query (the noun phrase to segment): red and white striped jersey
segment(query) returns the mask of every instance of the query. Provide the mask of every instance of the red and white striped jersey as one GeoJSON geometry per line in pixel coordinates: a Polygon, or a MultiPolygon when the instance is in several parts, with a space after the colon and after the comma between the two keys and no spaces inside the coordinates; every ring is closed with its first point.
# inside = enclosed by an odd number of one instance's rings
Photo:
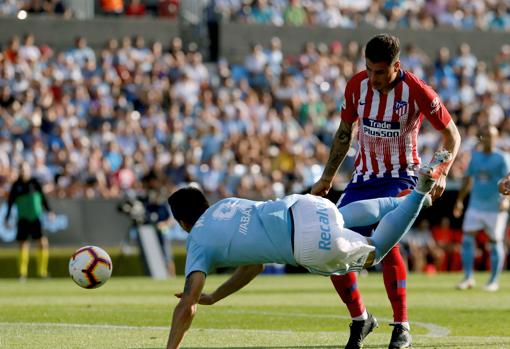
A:
{"type": "Polygon", "coordinates": [[[347,84],[345,92],[341,115],[342,120],[351,123],[358,121],[358,136],[359,146],[352,183],[364,181],[374,178],[417,176],[417,170],[420,164],[420,158],[417,151],[417,138],[424,114],[436,130],[443,130],[451,120],[451,116],[440,100],[436,92],[429,86],[413,74],[401,70],[398,78],[400,82],[387,94],[383,94],[372,88],[365,70],[352,77],[347,84]]]}

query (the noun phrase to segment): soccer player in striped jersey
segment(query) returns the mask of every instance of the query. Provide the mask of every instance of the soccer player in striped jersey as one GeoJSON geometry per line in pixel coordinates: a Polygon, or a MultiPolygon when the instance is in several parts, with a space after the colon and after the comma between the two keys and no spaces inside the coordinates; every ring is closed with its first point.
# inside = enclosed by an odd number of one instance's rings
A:
{"type": "MultiPolygon", "coordinates": [[[[357,123],[359,148],[352,177],[337,205],[341,207],[358,200],[398,195],[401,191],[415,187],[417,171],[420,164],[417,142],[418,133],[424,116],[442,136],[442,147],[455,157],[460,144],[460,135],[449,113],[434,90],[411,73],[402,69],[399,61],[400,47],[399,39],[389,34],[381,34],[372,38],[367,44],[365,49],[366,69],[353,76],[347,84],[344,95],[344,101],[341,112],[341,122],[334,138],[328,161],[321,177],[312,188],[312,194],[324,196],[330,191],[333,179],[349,148],[353,137],[353,125],[357,123]]],[[[408,348],[411,344],[410,328],[408,320],[406,296],[406,268],[397,244],[388,254],[382,262],[383,276],[387,293],[393,309],[394,327],[389,348],[408,348]]],[[[352,318],[350,338],[345,348],[356,349],[361,347],[363,339],[369,332],[371,317],[363,303],[357,283],[357,277],[355,273],[339,276],[332,276],[331,279],[342,301],[346,304],[352,318]]],[[[440,197],[444,191],[451,162],[432,190],[431,195],[433,199],[440,197]]],[[[354,228],[355,231],[367,236],[371,235],[372,229],[354,228]]]]}
{"type": "MultiPolygon", "coordinates": [[[[324,275],[343,274],[375,265],[383,258],[411,227],[423,205],[430,204],[428,194],[451,161],[451,153],[444,151],[436,153],[432,161],[421,169],[416,189],[407,196],[399,198],[388,197],[354,202],[339,209],[327,199],[311,195],[291,195],[279,200],[260,202],[236,198],[223,199],[210,206],[205,196],[198,188],[184,187],[173,193],[168,200],[173,216],[183,229],[189,232],[186,245],[185,285],[183,292],[175,295],[181,299],[174,310],[171,328],[166,349],[178,349],[185,334],[191,325],[198,304],[211,305],[244,287],[262,271],[264,263],[284,263],[296,266],[301,265],[313,273],[324,275]],[[237,267],[233,274],[211,294],[202,293],[207,275],[219,267],[237,267]],[[367,238],[349,229],[349,227],[370,225],[380,221],[372,237],[367,238]]],[[[378,326],[374,317],[370,323],[372,328],[378,326]]]]}

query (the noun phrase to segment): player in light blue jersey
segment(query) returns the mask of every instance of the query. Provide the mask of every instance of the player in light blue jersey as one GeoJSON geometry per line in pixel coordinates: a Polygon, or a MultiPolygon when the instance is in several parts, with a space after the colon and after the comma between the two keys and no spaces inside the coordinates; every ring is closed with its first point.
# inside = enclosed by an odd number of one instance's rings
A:
{"type": "Polygon", "coordinates": [[[507,154],[496,149],[496,143],[498,136],[498,129],[493,126],[484,126],[480,132],[480,150],[474,150],[459,192],[456,201],[453,212],[455,217],[461,217],[464,207],[464,200],[468,193],[471,192],[467,210],[466,210],[463,223],[462,262],[465,275],[463,280],[457,285],[458,289],[465,290],[475,286],[475,281],[473,277],[473,270],[475,247],[475,236],[481,230],[485,230],[490,239],[491,249],[491,275],[484,289],[488,291],[495,291],[499,290],[498,278],[502,270],[504,262],[504,237],[508,216],[507,199],[502,196],[499,191],[498,182],[510,171],[510,162],[507,154]]]}
{"type": "MultiPolygon", "coordinates": [[[[186,187],[178,190],[169,197],[168,201],[174,218],[189,234],[187,241],[187,254],[185,272],[186,279],[184,291],[176,295],[180,300],[174,311],[167,348],[177,349],[190,326],[198,304],[211,305],[244,287],[263,270],[263,263],[284,263],[307,268],[310,272],[324,275],[343,274],[371,266],[379,262],[410,228],[425,202],[432,202],[428,194],[451,160],[451,152],[438,152],[430,164],[422,168],[416,189],[405,198],[381,198],[354,202],[338,210],[335,204],[324,198],[311,195],[290,195],[280,200],[260,202],[236,198],[224,199],[210,206],[203,193],[198,188],[186,187]],[[219,267],[237,267],[233,274],[211,294],[202,293],[207,275],[219,267]],[[349,227],[371,225],[378,222],[378,226],[369,239],[347,228],[349,227]]],[[[373,327],[378,326],[374,318],[373,327]]]]}

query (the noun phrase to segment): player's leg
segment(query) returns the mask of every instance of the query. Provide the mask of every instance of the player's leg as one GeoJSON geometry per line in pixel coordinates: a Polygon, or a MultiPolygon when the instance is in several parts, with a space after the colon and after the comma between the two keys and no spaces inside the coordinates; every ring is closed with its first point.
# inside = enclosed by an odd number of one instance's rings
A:
{"type": "Polygon", "coordinates": [[[49,250],[47,237],[43,235],[42,230],[42,226],[41,221],[38,219],[32,223],[32,238],[37,241],[38,246],[37,261],[37,272],[38,276],[42,278],[47,278],[48,274],[49,250]]]}
{"type": "MultiPolygon", "coordinates": [[[[496,217],[486,222],[488,232],[491,242],[491,274],[489,279],[484,288],[485,290],[493,292],[498,290],[499,288],[498,280],[504,265],[504,244],[503,244],[508,217],[508,212],[499,212],[495,215],[496,217]]],[[[486,221],[491,216],[485,216],[486,221]]]]}
{"type": "Polygon", "coordinates": [[[464,278],[457,286],[458,289],[463,290],[470,289],[475,285],[475,281],[473,276],[475,253],[475,244],[476,246],[475,236],[476,232],[464,232],[461,248],[461,253],[462,265],[464,272],[464,278]]]}
{"type": "MultiPolygon", "coordinates": [[[[391,343],[399,343],[397,347],[406,347],[410,345],[411,339],[409,332],[409,325],[407,321],[407,308],[405,288],[406,284],[406,268],[396,244],[405,233],[409,230],[420,211],[427,194],[435,182],[429,178],[428,174],[424,174],[420,180],[421,184],[420,189],[425,192],[414,191],[405,198],[391,198],[364,200],[352,203],[340,209],[345,221],[355,225],[370,225],[380,218],[381,220],[372,237],[373,242],[376,249],[376,261],[378,262],[386,256],[383,266],[385,284],[392,307],[394,311],[395,328],[392,335],[391,343]],[[348,218],[352,213],[353,219],[348,218]]],[[[363,339],[373,328],[368,321],[358,321],[353,317],[353,322],[351,326],[351,335],[346,348],[359,348],[363,339]]],[[[337,288],[339,293],[344,301],[349,293],[337,288]]]]}
{"type": "Polygon", "coordinates": [[[400,252],[400,247],[397,243],[382,260],[383,276],[384,283],[388,298],[391,304],[393,312],[393,320],[395,325],[403,325],[408,332],[410,328],[408,320],[408,314],[406,293],[407,279],[407,271],[405,263],[400,252]]]}
{"type": "MultiPolygon", "coordinates": [[[[363,302],[361,292],[358,286],[357,273],[352,272],[344,275],[332,275],[330,278],[339,296],[347,308],[351,317],[352,321],[350,325],[350,334],[349,339],[345,347],[347,349],[356,349],[361,347],[364,339],[374,328],[378,326],[377,320],[368,312],[363,302]]],[[[339,206],[346,205],[360,199],[362,194],[355,190],[346,190],[339,201],[339,206]]],[[[362,227],[354,230],[363,235],[369,236],[373,227],[362,227]]],[[[349,223],[351,228],[357,219],[353,213],[353,218],[349,223]]],[[[348,217],[348,213],[343,217],[348,217]]]]}
{"type": "MultiPolygon", "coordinates": [[[[374,227],[371,224],[378,222],[385,214],[394,209],[403,198],[392,198],[389,196],[395,196],[400,192],[414,186],[414,182],[410,179],[406,180],[395,179],[384,183],[384,185],[367,186],[362,193],[354,189],[353,193],[346,190],[345,196],[340,201],[341,206],[338,210],[342,213],[344,220],[344,227],[353,227],[353,230],[365,236],[370,236],[374,227]],[[362,199],[367,199],[371,203],[366,202],[362,199]],[[363,209],[360,205],[366,205],[363,209]]],[[[370,332],[375,327],[376,321],[366,310],[361,298],[360,292],[357,286],[356,274],[351,273],[346,275],[332,277],[332,281],[338,293],[348,308],[353,319],[350,329],[351,333],[346,348],[360,348],[363,340],[370,332]],[[363,311],[361,318],[355,316],[363,311]]],[[[395,302],[392,303],[394,314],[401,314],[401,309],[407,310],[404,293],[404,299],[401,303],[402,305],[395,309],[395,302]]],[[[403,261],[396,266],[404,265],[404,267],[396,270],[391,270],[392,274],[405,275],[406,270],[403,261]]],[[[383,273],[387,274],[389,271],[383,268],[383,273]]],[[[396,298],[389,295],[390,299],[396,298]]]]}
{"type": "Polygon", "coordinates": [[[406,232],[408,232],[418,215],[423,205],[426,193],[421,193],[415,190],[409,195],[393,210],[389,212],[382,218],[374,232],[371,239],[376,249],[375,252],[375,260],[374,264],[379,263],[394,247],[406,232]]]}
{"type": "Polygon", "coordinates": [[[386,255],[383,261],[383,276],[388,297],[393,308],[394,320],[392,335],[388,348],[407,348],[411,346],[411,336],[409,332],[410,328],[407,316],[406,287],[407,274],[405,265],[397,244],[401,238],[411,227],[425,202],[429,200],[428,194],[443,171],[444,167],[451,161],[451,154],[447,152],[437,152],[429,164],[420,169],[420,175],[416,188],[399,204],[397,208],[386,215],[381,221],[372,236],[376,250],[376,263],[386,255]]]}
{"type": "Polygon", "coordinates": [[[18,263],[18,273],[20,280],[21,281],[27,280],[26,279],[28,275],[28,270],[30,254],[30,242],[27,240],[23,240],[25,241],[20,241],[20,247],[18,263]]]}
{"type": "Polygon", "coordinates": [[[383,197],[385,198],[368,199],[366,200],[356,201],[339,208],[339,210],[344,220],[344,226],[348,228],[366,226],[370,226],[377,223],[388,213],[395,209],[404,198],[383,197]]]}
{"type": "Polygon", "coordinates": [[[479,230],[483,229],[483,219],[482,221],[483,214],[476,210],[468,207],[464,215],[463,228],[463,236],[461,248],[461,253],[462,265],[464,272],[464,279],[457,285],[457,289],[462,290],[470,289],[475,286],[475,281],[473,276],[475,255],[475,244],[476,246],[475,236],[479,230]]]}
{"type": "Polygon", "coordinates": [[[30,254],[30,243],[28,240],[28,230],[29,228],[26,220],[19,220],[17,224],[17,234],[16,239],[19,243],[18,269],[18,275],[21,281],[25,281],[28,275],[28,270],[30,254]]]}
{"type": "MultiPolygon", "coordinates": [[[[370,199],[353,202],[345,206],[339,208],[340,213],[342,214],[344,221],[344,226],[348,228],[366,226],[371,226],[378,223],[385,215],[395,209],[398,205],[398,204],[404,200],[404,196],[409,194],[413,191],[409,189],[409,191],[404,195],[396,197],[389,197],[370,199]]],[[[427,194],[423,203],[423,207],[430,207],[432,203],[431,195],[427,194]]]]}
{"type": "Polygon", "coordinates": [[[48,275],[49,252],[49,245],[48,240],[46,236],[41,236],[41,238],[37,240],[38,246],[39,248],[37,256],[37,270],[38,276],[42,278],[46,278],[48,275]]]}

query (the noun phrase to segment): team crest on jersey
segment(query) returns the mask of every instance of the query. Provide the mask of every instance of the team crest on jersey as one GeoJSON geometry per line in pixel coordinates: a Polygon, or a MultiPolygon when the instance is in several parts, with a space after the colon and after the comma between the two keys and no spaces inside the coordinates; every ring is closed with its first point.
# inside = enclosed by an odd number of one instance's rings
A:
{"type": "Polygon", "coordinates": [[[251,205],[237,201],[229,201],[220,204],[213,212],[212,215],[213,219],[220,220],[227,220],[232,219],[239,210],[244,212],[251,205]]]}
{"type": "Polygon", "coordinates": [[[401,117],[402,116],[408,113],[408,103],[404,101],[396,101],[394,106],[394,110],[397,115],[401,117]]]}

